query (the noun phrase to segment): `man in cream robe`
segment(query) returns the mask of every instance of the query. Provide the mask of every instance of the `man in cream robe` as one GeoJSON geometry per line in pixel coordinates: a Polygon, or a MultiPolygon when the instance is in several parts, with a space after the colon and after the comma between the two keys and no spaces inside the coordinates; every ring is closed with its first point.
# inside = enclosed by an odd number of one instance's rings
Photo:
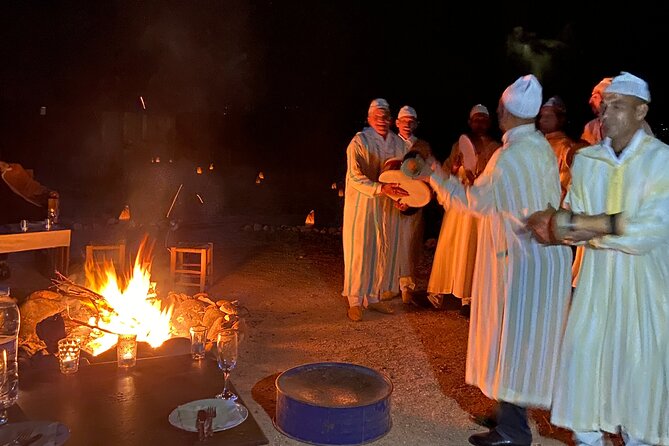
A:
{"type": "Polygon", "coordinates": [[[400,196],[407,193],[396,184],[380,183],[378,179],[385,161],[392,158],[402,158],[407,150],[403,141],[389,129],[391,120],[389,105],[384,99],[375,99],[369,107],[368,120],[370,126],[354,136],[347,148],[347,167],[342,235],[344,260],[344,283],[342,295],[348,298],[348,317],[355,322],[362,320],[362,307],[366,300],[368,309],[385,313],[393,313],[392,308],[385,302],[378,302],[383,291],[399,289],[399,278],[395,273],[397,269],[397,250],[400,214],[389,195],[400,196]]]}
{"type": "MultiPolygon", "coordinates": [[[[396,274],[399,278],[399,286],[403,303],[413,303],[411,292],[415,290],[416,286],[415,278],[416,274],[416,269],[421,257],[423,246],[424,225],[423,210],[404,206],[397,204],[401,212],[399,219],[399,237],[397,250],[398,258],[398,270],[396,274]]],[[[395,124],[398,130],[398,135],[405,144],[407,151],[416,151],[425,159],[432,155],[431,147],[426,141],[418,138],[414,133],[418,126],[418,118],[416,110],[409,106],[403,106],[399,112],[395,124]]],[[[395,294],[393,289],[385,295],[392,298],[395,294]]]]}
{"type": "Polygon", "coordinates": [[[497,401],[497,427],[489,432],[470,436],[470,443],[481,446],[530,446],[532,437],[527,418],[527,407],[550,407],[553,389],[556,359],[567,311],[570,292],[571,250],[565,246],[545,246],[537,242],[525,228],[524,219],[532,213],[546,207],[546,203],[558,204],[560,200],[560,187],[557,163],[551,147],[533,123],[542,103],[541,86],[534,76],[528,75],[520,78],[503,92],[498,109],[499,124],[504,133],[502,146],[493,155],[485,169],[471,187],[464,187],[457,177],[445,175],[440,168],[434,168],[429,181],[443,205],[465,207],[476,214],[479,219],[477,262],[474,279],[466,369],[466,382],[480,388],[485,395],[497,401]]]}
{"type": "MultiPolygon", "coordinates": [[[[568,221],[572,231],[560,236],[565,241],[584,242],[582,263],[565,332],[558,370],[552,417],[552,423],[574,430],[577,445],[605,445],[602,432],[621,432],[627,445],[669,445],[669,169],[669,146],[647,134],[643,127],[650,95],[646,81],[628,73],[621,73],[604,91],[603,127],[606,137],[602,143],[582,149],[575,156],[572,168],[572,185],[565,199],[565,206],[570,209],[568,221]],[[591,222],[604,221],[603,230],[596,232],[591,222]],[[584,230],[586,222],[591,229],[584,230]]],[[[531,217],[537,237],[546,242],[545,229],[551,220],[555,221],[554,211],[548,210],[531,217]]]]}
{"type": "MultiPolygon", "coordinates": [[[[472,283],[476,259],[478,220],[475,214],[464,208],[456,206],[445,210],[435,252],[428,284],[428,299],[437,310],[443,307],[443,295],[451,294],[462,300],[461,314],[467,316],[469,312],[472,293],[472,283]]],[[[446,171],[458,176],[463,184],[469,184],[484,171],[485,167],[495,151],[501,144],[490,135],[491,123],[488,108],[479,103],[470,110],[468,124],[471,130],[467,135],[473,144],[477,163],[472,171],[466,171],[463,161],[463,154],[458,141],[453,144],[450,156],[444,162],[442,168],[446,171]]]]}

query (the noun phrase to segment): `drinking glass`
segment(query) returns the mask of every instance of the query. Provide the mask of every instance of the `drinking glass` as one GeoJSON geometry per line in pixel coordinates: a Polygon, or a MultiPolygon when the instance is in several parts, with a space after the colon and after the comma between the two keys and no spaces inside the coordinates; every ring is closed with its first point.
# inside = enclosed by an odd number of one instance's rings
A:
{"type": "Polygon", "coordinates": [[[20,221],[20,228],[22,232],[27,232],[28,230],[28,221],[24,219],[20,221]]]}
{"type": "Polygon", "coordinates": [[[236,330],[223,330],[218,333],[216,347],[216,354],[218,366],[224,373],[224,387],[222,392],[215,397],[218,398],[234,401],[238,398],[237,395],[230,391],[228,387],[229,378],[231,370],[235,368],[237,362],[238,348],[238,338],[236,330]]]}
{"type": "Polygon", "coordinates": [[[206,345],[207,337],[206,339],[207,329],[205,326],[194,326],[190,328],[191,344],[191,352],[192,358],[196,360],[200,360],[205,358],[206,345]]]}
{"type": "Polygon", "coordinates": [[[75,373],[78,371],[80,356],[80,352],[81,348],[79,340],[74,338],[64,338],[58,341],[58,349],[59,353],[58,355],[60,371],[64,374],[70,374],[75,373]]]}
{"type": "Polygon", "coordinates": [[[130,368],[136,366],[137,348],[137,338],[136,334],[121,334],[118,336],[117,347],[117,365],[121,368],[130,368]]]}

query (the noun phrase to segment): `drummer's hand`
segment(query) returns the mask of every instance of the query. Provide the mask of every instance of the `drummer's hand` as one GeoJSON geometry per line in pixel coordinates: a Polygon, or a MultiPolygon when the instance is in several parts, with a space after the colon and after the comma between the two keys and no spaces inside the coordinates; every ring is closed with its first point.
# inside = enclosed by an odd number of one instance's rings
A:
{"type": "Polygon", "coordinates": [[[394,202],[394,206],[398,209],[403,212],[409,209],[409,205],[406,204],[401,202],[401,198],[400,200],[394,202]]]}
{"type": "Polygon", "coordinates": [[[555,241],[552,233],[551,220],[556,211],[555,209],[550,206],[547,209],[535,212],[527,218],[526,223],[527,228],[529,229],[536,240],[543,244],[549,244],[555,241]]]}
{"type": "Polygon", "coordinates": [[[388,196],[395,196],[393,197],[402,196],[407,196],[409,195],[407,191],[400,187],[399,183],[383,183],[381,189],[382,193],[388,196]]]}
{"type": "Polygon", "coordinates": [[[472,185],[474,182],[476,178],[475,174],[470,170],[465,170],[466,184],[467,185],[472,185]]]}

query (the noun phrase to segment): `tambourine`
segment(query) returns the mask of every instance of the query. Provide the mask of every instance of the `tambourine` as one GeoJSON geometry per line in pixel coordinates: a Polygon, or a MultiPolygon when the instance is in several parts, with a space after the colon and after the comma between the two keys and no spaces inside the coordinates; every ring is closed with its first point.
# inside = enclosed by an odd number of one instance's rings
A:
{"type": "Polygon", "coordinates": [[[397,196],[389,195],[389,197],[398,202],[407,205],[411,208],[421,208],[428,204],[431,198],[431,194],[429,186],[422,181],[411,178],[401,171],[403,160],[396,158],[392,158],[384,163],[383,171],[379,177],[379,181],[383,183],[396,183],[409,194],[406,196],[397,196]]]}

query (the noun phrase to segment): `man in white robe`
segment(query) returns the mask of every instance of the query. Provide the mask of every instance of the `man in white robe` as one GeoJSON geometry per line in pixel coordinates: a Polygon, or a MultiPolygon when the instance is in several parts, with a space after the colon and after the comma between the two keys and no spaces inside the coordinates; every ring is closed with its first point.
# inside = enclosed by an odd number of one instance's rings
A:
{"type": "Polygon", "coordinates": [[[399,278],[395,273],[397,269],[397,250],[400,213],[389,196],[407,196],[406,192],[398,184],[380,183],[378,179],[385,161],[392,158],[402,158],[407,150],[403,141],[390,130],[391,116],[387,100],[379,98],[372,101],[368,111],[368,127],[354,136],[347,148],[347,165],[342,236],[344,260],[344,283],[342,295],[348,298],[348,318],[355,322],[362,321],[363,306],[366,302],[368,309],[384,313],[394,313],[388,303],[378,301],[383,292],[399,288],[399,278]]]}
{"type": "MultiPolygon", "coordinates": [[[[472,283],[476,258],[477,219],[475,214],[464,208],[453,207],[445,210],[435,252],[428,284],[428,298],[434,307],[440,310],[443,306],[444,295],[451,294],[461,300],[461,315],[469,317],[472,292],[472,283]]],[[[487,107],[477,103],[470,111],[468,123],[470,130],[467,135],[473,145],[476,158],[475,167],[470,171],[465,168],[463,160],[464,156],[458,141],[453,144],[450,155],[441,166],[444,170],[458,176],[463,183],[468,185],[485,170],[485,167],[495,151],[502,145],[490,135],[491,120],[487,107]]]]}
{"type": "MultiPolygon", "coordinates": [[[[416,268],[422,255],[424,227],[423,208],[409,208],[400,205],[401,214],[399,221],[400,227],[398,252],[399,284],[403,303],[413,303],[411,292],[415,290],[416,286],[415,278],[416,274],[416,268]]],[[[416,110],[409,106],[403,106],[399,112],[395,124],[398,130],[398,134],[406,146],[407,151],[417,151],[422,157],[427,159],[432,153],[430,144],[414,135],[418,125],[418,118],[416,110]]],[[[393,296],[393,291],[387,294],[393,296]]]]}
{"type": "Polygon", "coordinates": [[[500,128],[504,132],[502,147],[495,151],[483,172],[470,187],[464,187],[457,177],[447,175],[435,162],[429,181],[443,205],[465,207],[478,216],[479,222],[476,269],[474,277],[466,369],[466,382],[479,387],[485,395],[497,401],[496,427],[488,432],[472,435],[469,439],[470,443],[481,446],[531,446],[532,436],[527,417],[527,407],[551,407],[556,358],[567,311],[570,292],[571,250],[565,246],[545,246],[537,242],[525,228],[524,219],[532,213],[546,207],[546,203],[560,203],[560,186],[557,162],[552,149],[534,123],[542,102],[542,87],[532,74],[519,78],[503,92],[497,111],[500,128]]]}
{"type": "Polygon", "coordinates": [[[647,82],[624,71],[604,91],[602,121],[605,138],[600,144],[582,149],[575,156],[572,168],[572,183],[564,202],[566,208],[559,211],[549,209],[531,216],[528,224],[538,239],[547,243],[563,242],[581,244],[583,257],[566,328],[559,362],[552,413],[552,423],[574,430],[576,445],[605,445],[604,432],[621,432],[626,445],[669,445],[669,216],[669,147],[645,131],[642,126],[651,100],[647,82]]]}

